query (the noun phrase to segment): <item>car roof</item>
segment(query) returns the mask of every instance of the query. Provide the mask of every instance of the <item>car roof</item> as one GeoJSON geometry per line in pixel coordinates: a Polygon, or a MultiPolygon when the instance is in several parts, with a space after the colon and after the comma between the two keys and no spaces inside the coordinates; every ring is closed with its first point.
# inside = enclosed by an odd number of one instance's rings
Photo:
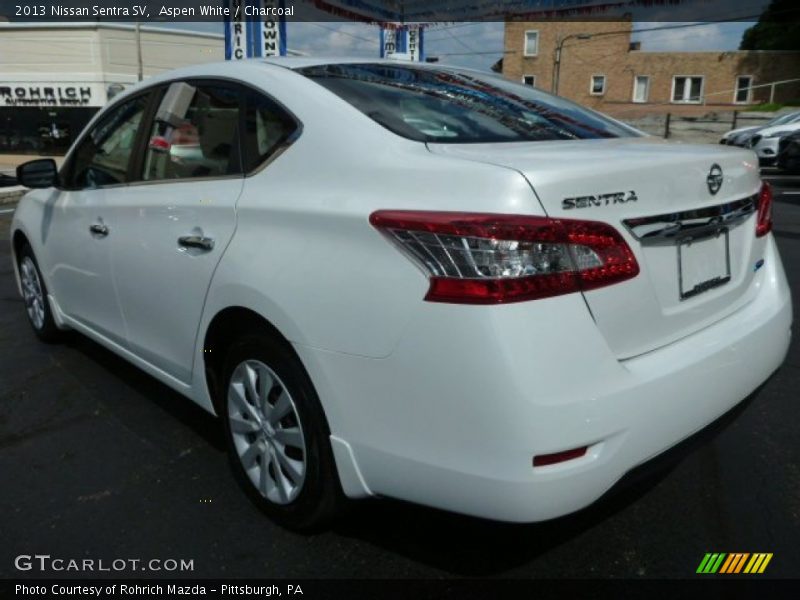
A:
{"type": "MultiPolygon", "coordinates": [[[[345,56],[339,57],[318,57],[308,56],[298,57],[291,56],[285,57],[251,58],[233,61],[217,61],[206,63],[200,63],[181,67],[159,73],[128,89],[114,99],[120,99],[126,97],[140,89],[151,86],[187,77],[196,77],[230,75],[233,69],[241,78],[245,71],[274,69],[285,70],[292,70],[304,67],[343,64],[380,64],[408,66],[425,69],[444,71],[454,71],[475,72],[474,69],[451,66],[442,66],[396,59],[383,59],[377,58],[345,56]]],[[[485,76],[492,76],[496,74],[489,72],[479,72],[485,76]]]]}
{"type": "Polygon", "coordinates": [[[343,56],[337,57],[305,56],[301,57],[287,56],[277,56],[259,59],[264,62],[292,69],[313,66],[318,66],[336,64],[356,64],[360,63],[377,64],[409,65],[425,67],[431,67],[427,63],[411,62],[406,60],[394,59],[384,59],[368,57],[343,56]]]}
{"type": "Polygon", "coordinates": [[[792,132],[800,129],[800,120],[796,120],[791,122],[775,125],[770,126],[759,129],[757,133],[761,135],[771,134],[779,132],[792,132]]]}

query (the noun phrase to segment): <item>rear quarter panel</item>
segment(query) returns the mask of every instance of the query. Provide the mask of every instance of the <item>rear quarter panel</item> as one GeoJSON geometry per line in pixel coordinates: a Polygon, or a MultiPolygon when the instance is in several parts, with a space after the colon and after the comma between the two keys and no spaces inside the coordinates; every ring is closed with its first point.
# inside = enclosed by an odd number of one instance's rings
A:
{"type": "Polygon", "coordinates": [[[428,277],[367,221],[371,212],[381,209],[438,210],[536,214],[544,214],[527,181],[516,171],[492,165],[470,164],[460,159],[433,155],[424,144],[410,141],[389,132],[330,92],[297,74],[267,72],[263,77],[253,76],[248,79],[291,109],[304,126],[299,138],[263,170],[247,178],[237,206],[237,230],[217,269],[209,291],[201,325],[195,365],[196,385],[204,388],[202,339],[213,317],[228,306],[243,306],[269,320],[290,342],[324,350],[377,359],[390,355],[407,325],[424,303],[428,277]]]}

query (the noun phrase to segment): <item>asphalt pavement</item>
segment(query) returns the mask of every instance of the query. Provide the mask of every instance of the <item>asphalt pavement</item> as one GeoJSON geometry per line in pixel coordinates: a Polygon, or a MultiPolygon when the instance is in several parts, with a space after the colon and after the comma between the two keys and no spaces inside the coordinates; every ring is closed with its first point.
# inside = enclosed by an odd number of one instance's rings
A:
{"type": "MultiPolygon", "coordinates": [[[[775,554],[763,578],[800,576],[800,427],[798,408],[800,384],[800,346],[795,338],[784,366],[752,397],[722,421],[587,510],[569,517],[537,525],[506,525],[459,516],[385,499],[354,503],[348,516],[323,533],[302,536],[276,527],[249,503],[230,475],[217,422],[199,408],[81,335],[62,345],[41,345],[31,332],[14,285],[8,247],[9,205],[0,209],[0,577],[43,577],[38,571],[16,571],[13,561],[21,554],[46,554],[67,559],[192,559],[193,571],[162,573],[128,569],[94,576],[386,578],[472,576],[540,578],[631,577],[692,577],[706,552],[767,552],[775,554]]],[[[800,298],[800,177],[776,179],[775,234],[794,293],[796,315],[800,298]]],[[[82,577],[82,572],[50,572],[43,576],[82,577]]]]}

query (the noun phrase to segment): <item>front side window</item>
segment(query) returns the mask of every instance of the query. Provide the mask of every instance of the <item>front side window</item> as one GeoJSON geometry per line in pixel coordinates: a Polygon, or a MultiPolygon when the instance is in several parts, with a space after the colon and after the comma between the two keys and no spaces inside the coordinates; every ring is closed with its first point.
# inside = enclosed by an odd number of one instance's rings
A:
{"type": "Polygon", "coordinates": [[[412,66],[365,63],[361,64],[332,64],[300,68],[296,71],[339,96],[382,126],[401,136],[422,142],[461,143],[561,140],[637,136],[637,131],[564,99],[500,77],[477,72],[412,66]]]}
{"type": "Polygon", "coordinates": [[[703,77],[684,77],[680,76],[673,79],[673,97],[672,99],[674,103],[700,103],[702,98],[703,82],[703,77]]]}
{"type": "Polygon", "coordinates": [[[242,174],[239,131],[240,107],[242,93],[239,88],[223,84],[195,85],[183,82],[178,82],[171,85],[164,96],[157,112],[148,140],[144,163],[143,179],[147,181],[215,177],[242,174]]]}
{"type": "Polygon", "coordinates": [[[736,83],[735,102],[743,104],[749,103],[751,100],[751,91],[753,78],[750,76],[741,76],[737,78],[736,83]]]}
{"type": "Polygon", "coordinates": [[[538,35],[538,31],[525,31],[524,50],[524,56],[534,56],[538,55],[538,42],[539,40],[538,35]]]}
{"type": "Polygon", "coordinates": [[[103,116],[90,132],[80,143],[71,158],[65,178],[65,186],[72,189],[88,189],[127,183],[129,179],[129,167],[134,150],[138,131],[148,102],[149,94],[144,94],[125,102],[109,111],[107,115],[103,116]]]}
{"type": "Polygon", "coordinates": [[[605,75],[593,75],[591,79],[591,88],[590,90],[592,95],[602,95],[605,93],[606,79],[605,75]]]}

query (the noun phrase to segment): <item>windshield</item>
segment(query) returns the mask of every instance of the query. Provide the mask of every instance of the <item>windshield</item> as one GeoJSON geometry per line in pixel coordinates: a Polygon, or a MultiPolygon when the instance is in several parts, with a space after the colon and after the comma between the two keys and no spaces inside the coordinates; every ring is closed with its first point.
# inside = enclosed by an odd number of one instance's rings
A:
{"type": "Polygon", "coordinates": [[[789,113],[775,118],[768,122],[766,126],[772,126],[785,124],[794,122],[800,119],[800,112],[796,112],[792,113],[789,113]]]}
{"type": "Polygon", "coordinates": [[[442,143],[468,143],[588,139],[640,136],[637,131],[571,102],[501,78],[467,71],[456,71],[400,65],[373,64],[333,64],[300,68],[296,70],[339,96],[381,125],[399,135],[418,141],[442,143]]]}

